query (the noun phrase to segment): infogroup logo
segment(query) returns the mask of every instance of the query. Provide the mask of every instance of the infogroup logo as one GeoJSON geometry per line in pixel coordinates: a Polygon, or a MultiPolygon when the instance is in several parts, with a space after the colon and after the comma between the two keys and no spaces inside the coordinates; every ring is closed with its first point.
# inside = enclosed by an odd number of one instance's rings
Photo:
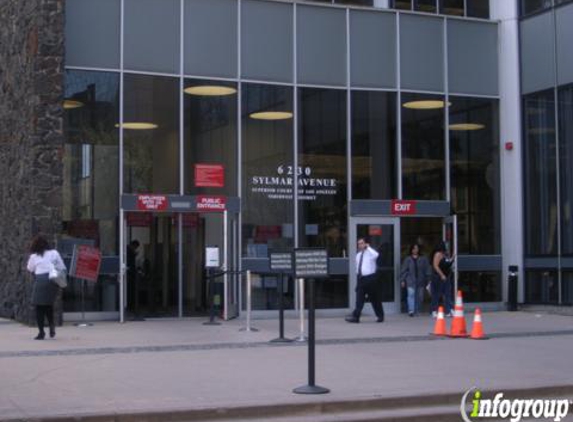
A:
{"type": "Polygon", "coordinates": [[[490,418],[497,420],[509,419],[512,422],[519,422],[524,418],[546,420],[557,422],[561,421],[568,415],[572,402],[566,399],[504,399],[504,393],[502,392],[495,394],[493,399],[486,399],[482,397],[482,392],[475,387],[473,387],[464,393],[461,402],[460,410],[462,418],[465,422],[473,422],[490,418]],[[468,404],[468,398],[473,391],[473,398],[471,401],[471,411],[468,416],[467,410],[468,404]]]}

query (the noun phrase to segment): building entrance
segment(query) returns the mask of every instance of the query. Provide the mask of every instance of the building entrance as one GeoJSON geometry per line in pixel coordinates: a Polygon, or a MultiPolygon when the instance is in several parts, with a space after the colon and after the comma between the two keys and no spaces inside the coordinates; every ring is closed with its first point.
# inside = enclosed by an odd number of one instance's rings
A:
{"type": "MultiPolygon", "coordinates": [[[[430,261],[432,252],[437,244],[441,241],[445,242],[449,252],[457,255],[457,229],[455,216],[444,217],[356,217],[351,219],[350,234],[350,267],[349,271],[350,287],[349,297],[351,306],[355,300],[356,272],[354,268],[355,263],[353,258],[356,253],[356,240],[360,237],[366,237],[370,239],[371,246],[379,252],[378,267],[378,274],[385,310],[392,314],[404,311],[405,302],[404,291],[401,287],[400,279],[401,263],[407,255],[412,244],[417,243],[422,247],[422,251],[430,261]]],[[[457,268],[454,264],[453,273],[455,289],[457,289],[457,268]]]]}
{"type": "MultiPolygon", "coordinates": [[[[225,319],[237,317],[239,308],[238,303],[240,282],[239,267],[238,213],[226,207],[226,200],[216,198],[220,205],[207,201],[211,209],[198,210],[192,205],[187,212],[172,212],[179,205],[175,198],[150,195],[146,197],[164,198],[165,205],[154,203],[153,207],[164,208],[160,210],[146,210],[135,201],[123,201],[128,204],[122,210],[122,242],[123,246],[122,267],[122,297],[120,309],[120,320],[140,319],[160,317],[207,316],[212,302],[210,292],[214,295],[218,313],[225,319]],[[213,270],[219,275],[215,278],[210,278],[206,268],[206,248],[217,251],[219,266],[213,270]]],[[[195,199],[190,196],[189,201],[180,200],[181,204],[194,204],[195,199]]]]}

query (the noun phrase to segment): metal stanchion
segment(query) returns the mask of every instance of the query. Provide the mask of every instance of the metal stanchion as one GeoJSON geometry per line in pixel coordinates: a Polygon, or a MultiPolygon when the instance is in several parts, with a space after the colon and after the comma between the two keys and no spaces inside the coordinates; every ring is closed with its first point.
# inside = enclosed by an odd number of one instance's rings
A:
{"type": "Polygon", "coordinates": [[[215,294],[214,289],[215,291],[214,283],[215,275],[208,273],[208,285],[210,301],[210,312],[209,321],[204,322],[203,325],[221,325],[220,322],[215,321],[215,300],[214,298],[215,294]]]}
{"type": "Polygon", "coordinates": [[[84,327],[93,326],[93,324],[85,321],[85,285],[86,281],[85,279],[81,279],[81,293],[82,313],[82,322],[80,323],[76,323],[75,326],[80,327],[84,327]]]}
{"type": "Polygon", "coordinates": [[[251,275],[251,271],[247,269],[246,273],[247,281],[247,296],[246,323],[246,327],[241,328],[239,331],[254,332],[259,331],[258,329],[251,327],[251,311],[252,305],[251,296],[252,292],[251,275]]]}
{"type": "Polygon", "coordinates": [[[299,329],[300,333],[299,337],[294,340],[300,342],[304,342],[308,339],[305,336],[305,321],[304,316],[305,308],[304,303],[305,299],[304,290],[304,279],[298,279],[299,301],[299,329]]]}
{"type": "Polygon", "coordinates": [[[282,272],[279,277],[278,301],[279,307],[279,337],[270,341],[273,343],[281,343],[292,342],[292,339],[288,339],[284,337],[284,279],[284,275],[282,272]]]}

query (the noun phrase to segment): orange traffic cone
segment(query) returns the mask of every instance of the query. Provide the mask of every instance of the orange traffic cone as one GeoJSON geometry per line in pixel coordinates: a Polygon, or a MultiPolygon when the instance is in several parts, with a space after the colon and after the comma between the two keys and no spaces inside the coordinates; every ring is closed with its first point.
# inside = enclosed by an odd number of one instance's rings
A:
{"type": "Polygon", "coordinates": [[[439,336],[447,336],[446,323],[444,316],[444,310],[442,306],[441,305],[438,309],[437,319],[436,320],[433,333],[431,333],[432,335],[439,336]]]}
{"type": "Polygon", "coordinates": [[[478,308],[476,308],[474,316],[474,318],[471,335],[470,336],[471,339],[483,340],[488,338],[485,334],[483,328],[481,314],[481,310],[478,308]]]}
{"type": "Polygon", "coordinates": [[[466,322],[464,316],[462,295],[462,291],[458,291],[455,304],[454,312],[454,316],[449,336],[457,338],[467,338],[468,336],[466,326],[466,322]]]}

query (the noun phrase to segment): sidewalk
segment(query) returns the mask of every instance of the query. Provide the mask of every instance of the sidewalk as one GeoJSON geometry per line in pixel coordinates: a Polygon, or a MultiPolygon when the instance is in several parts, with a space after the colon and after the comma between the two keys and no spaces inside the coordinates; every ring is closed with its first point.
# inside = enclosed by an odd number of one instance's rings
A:
{"type": "MultiPolygon", "coordinates": [[[[318,318],[317,323],[316,384],[330,388],[332,393],[321,396],[303,396],[292,394],[292,388],[307,384],[307,348],[305,343],[277,345],[268,342],[278,336],[278,320],[269,319],[252,321],[258,332],[243,332],[244,320],[227,321],[218,326],[204,326],[204,319],[164,320],[124,323],[97,322],[91,327],[82,328],[71,325],[58,328],[56,339],[32,341],[36,329],[0,319],[0,420],[46,416],[137,413],[244,406],[278,405],[448,394],[461,395],[474,385],[485,391],[560,386],[573,386],[573,372],[570,352],[573,348],[573,317],[558,315],[498,312],[484,314],[485,331],[494,338],[487,341],[436,339],[428,335],[434,325],[430,317],[389,316],[387,322],[380,324],[367,317],[359,324],[347,324],[340,318],[318,318]]],[[[298,320],[288,319],[285,331],[287,337],[298,337],[298,320]]]]}

